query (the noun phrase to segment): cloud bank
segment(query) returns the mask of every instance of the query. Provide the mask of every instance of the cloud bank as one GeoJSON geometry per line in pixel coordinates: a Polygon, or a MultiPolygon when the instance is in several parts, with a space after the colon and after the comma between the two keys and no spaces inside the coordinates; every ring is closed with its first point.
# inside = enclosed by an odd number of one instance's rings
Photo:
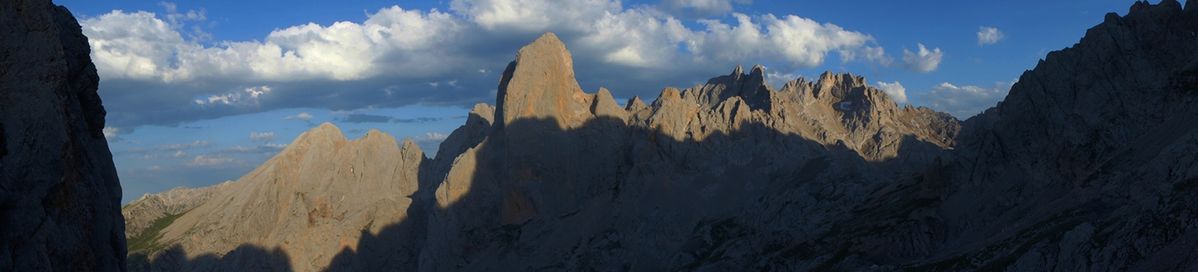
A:
{"type": "MultiPolygon", "coordinates": [[[[654,6],[624,7],[619,1],[597,0],[557,1],[508,0],[454,0],[447,11],[407,9],[397,6],[379,9],[360,21],[343,21],[325,25],[311,23],[279,28],[254,41],[215,41],[194,24],[206,20],[208,15],[201,10],[180,11],[175,4],[164,4],[165,13],[117,10],[80,21],[92,47],[92,55],[102,79],[101,87],[115,132],[126,132],[146,124],[163,125],[285,108],[310,107],[340,110],[420,104],[439,105],[462,105],[491,100],[499,71],[521,45],[545,31],[557,32],[574,50],[580,79],[632,95],[653,95],[659,87],[699,81],[744,61],[761,60],[778,61],[784,70],[822,66],[833,53],[843,62],[856,61],[889,65],[890,59],[871,35],[794,15],[735,13],[729,0],[671,1],[664,3],[731,15],[723,19],[698,19],[688,26],[679,18],[654,6]]],[[[919,53],[904,52],[904,60],[920,71],[933,71],[940,61],[940,49],[928,51],[921,44],[919,53]]]]}
{"type": "Polygon", "coordinates": [[[982,87],[971,85],[959,86],[951,83],[945,82],[933,88],[926,98],[929,104],[934,108],[951,114],[958,118],[963,120],[978,114],[995,105],[1005,97],[1015,81],[1010,82],[997,82],[991,87],[982,87]]]}

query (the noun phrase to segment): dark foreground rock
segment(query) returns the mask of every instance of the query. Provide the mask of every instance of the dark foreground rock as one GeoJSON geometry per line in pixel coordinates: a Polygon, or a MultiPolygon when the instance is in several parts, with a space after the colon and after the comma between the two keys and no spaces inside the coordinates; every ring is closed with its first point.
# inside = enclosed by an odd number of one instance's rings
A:
{"type": "Polygon", "coordinates": [[[124,271],[126,257],[124,223],[120,211],[121,189],[103,131],[106,115],[97,92],[98,77],[89,57],[89,45],[74,17],[64,8],[45,0],[0,1],[0,271],[124,271]]]}

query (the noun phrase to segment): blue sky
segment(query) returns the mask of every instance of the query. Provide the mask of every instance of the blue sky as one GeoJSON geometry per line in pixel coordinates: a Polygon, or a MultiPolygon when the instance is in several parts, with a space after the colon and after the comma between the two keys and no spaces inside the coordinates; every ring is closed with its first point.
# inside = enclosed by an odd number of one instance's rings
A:
{"type": "Polygon", "coordinates": [[[735,65],[765,64],[775,86],[798,76],[813,77],[824,71],[847,72],[862,75],[903,102],[948,112],[964,119],[996,103],[1024,70],[1031,69],[1046,53],[1072,45],[1107,12],[1125,13],[1133,1],[798,1],[700,0],[621,1],[611,0],[548,1],[512,0],[381,1],[117,1],[59,0],[79,18],[90,40],[101,79],[100,93],[109,112],[107,132],[128,201],[144,194],[181,186],[202,186],[238,178],[280,150],[301,132],[320,122],[334,122],[353,139],[372,128],[415,141],[431,154],[441,139],[462,123],[470,105],[481,102],[492,103],[499,74],[520,46],[548,30],[558,33],[572,50],[580,83],[589,92],[606,86],[619,98],[641,96],[651,100],[665,86],[687,87],[730,72],[735,65]]]}

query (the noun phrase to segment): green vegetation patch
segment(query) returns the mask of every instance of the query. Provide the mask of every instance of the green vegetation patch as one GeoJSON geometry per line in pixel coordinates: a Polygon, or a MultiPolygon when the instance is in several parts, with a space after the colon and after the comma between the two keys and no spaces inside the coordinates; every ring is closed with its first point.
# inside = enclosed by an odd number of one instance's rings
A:
{"type": "Polygon", "coordinates": [[[128,254],[132,254],[140,252],[151,253],[161,250],[164,246],[159,244],[157,240],[161,237],[161,231],[187,212],[177,214],[172,214],[168,213],[164,216],[154,221],[151,226],[144,230],[139,234],[133,237],[127,237],[127,246],[128,254]]]}

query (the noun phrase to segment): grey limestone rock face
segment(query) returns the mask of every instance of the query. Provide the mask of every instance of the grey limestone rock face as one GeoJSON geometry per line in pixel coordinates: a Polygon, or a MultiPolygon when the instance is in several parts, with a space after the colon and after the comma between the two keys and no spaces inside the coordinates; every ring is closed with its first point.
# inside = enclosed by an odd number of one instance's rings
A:
{"type": "Polygon", "coordinates": [[[0,62],[0,223],[0,271],[119,271],[125,268],[125,238],[120,206],[121,189],[103,132],[105,112],[97,92],[98,77],[89,56],[89,45],[74,17],[64,8],[45,0],[0,1],[0,62]]]}

